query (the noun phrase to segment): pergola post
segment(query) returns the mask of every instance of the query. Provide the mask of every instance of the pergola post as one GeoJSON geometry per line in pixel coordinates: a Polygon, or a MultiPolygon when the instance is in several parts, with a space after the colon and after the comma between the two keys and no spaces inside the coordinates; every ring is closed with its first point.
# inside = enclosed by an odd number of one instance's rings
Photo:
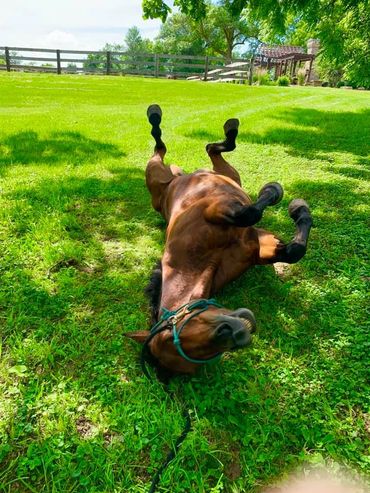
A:
{"type": "Polygon", "coordinates": [[[312,68],[313,63],[313,59],[312,57],[309,64],[308,75],[307,73],[307,78],[306,82],[308,83],[310,81],[312,68]]]}
{"type": "Polygon", "coordinates": [[[295,77],[296,71],[297,62],[295,59],[293,63],[292,62],[292,67],[291,76],[294,77],[295,77]]]}

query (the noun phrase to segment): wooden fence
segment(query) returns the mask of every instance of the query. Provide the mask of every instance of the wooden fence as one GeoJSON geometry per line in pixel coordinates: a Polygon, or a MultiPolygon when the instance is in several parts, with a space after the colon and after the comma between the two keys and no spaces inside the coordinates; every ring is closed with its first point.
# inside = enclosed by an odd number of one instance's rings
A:
{"type": "Polygon", "coordinates": [[[91,51],[50,49],[15,47],[0,47],[0,70],[13,71],[40,71],[60,74],[65,73],[86,73],[112,75],[127,74],[140,75],[156,77],[184,78],[196,75],[203,76],[207,81],[207,73],[223,66],[226,61],[220,57],[180,55],[156,54],[136,54],[118,51],[91,51]]]}

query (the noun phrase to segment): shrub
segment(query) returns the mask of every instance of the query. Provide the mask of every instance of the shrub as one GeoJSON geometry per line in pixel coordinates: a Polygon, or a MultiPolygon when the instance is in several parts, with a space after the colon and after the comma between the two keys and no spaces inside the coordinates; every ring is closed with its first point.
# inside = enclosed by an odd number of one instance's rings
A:
{"type": "Polygon", "coordinates": [[[272,82],[271,81],[270,75],[268,71],[263,69],[258,69],[253,76],[253,82],[257,84],[258,85],[268,85],[272,82]]]}
{"type": "Polygon", "coordinates": [[[277,85],[282,86],[289,86],[290,82],[290,80],[288,76],[284,75],[285,76],[280,76],[277,80],[277,85]]]}
{"type": "Polygon", "coordinates": [[[298,84],[299,85],[304,85],[305,81],[306,74],[305,69],[299,69],[297,74],[298,84]]]}

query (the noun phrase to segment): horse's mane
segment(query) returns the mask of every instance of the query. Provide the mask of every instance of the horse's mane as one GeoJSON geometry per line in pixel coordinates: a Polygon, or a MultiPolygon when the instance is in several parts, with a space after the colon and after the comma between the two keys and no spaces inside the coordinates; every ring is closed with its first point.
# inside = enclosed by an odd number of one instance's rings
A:
{"type": "Polygon", "coordinates": [[[161,297],[162,285],[162,263],[159,259],[154,267],[150,277],[149,282],[145,290],[145,293],[149,299],[151,311],[151,325],[154,325],[158,320],[160,301],[161,297]]]}
{"type": "MultiPolygon", "coordinates": [[[[151,311],[151,327],[158,321],[162,287],[162,264],[161,260],[158,260],[154,267],[149,279],[149,282],[145,290],[145,293],[149,299],[151,311]]],[[[146,360],[156,371],[158,379],[164,384],[168,384],[170,379],[174,373],[162,367],[157,360],[148,349],[146,356],[146,360]]]]}

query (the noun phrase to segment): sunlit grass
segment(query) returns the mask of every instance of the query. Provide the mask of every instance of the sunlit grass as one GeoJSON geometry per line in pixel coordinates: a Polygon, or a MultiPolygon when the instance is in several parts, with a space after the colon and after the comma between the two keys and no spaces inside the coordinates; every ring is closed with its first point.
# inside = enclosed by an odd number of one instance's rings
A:
{"type": "Polygon", "coordinates": [[[369,274],[366,263],[368,250],[368,168],[370,124],[369,93],[309,88],[250,87],[143,79],[16,74],[0,75],[0,349],[0,492],[143,492],[183,427],[182,406],[192,410],[193,430],[162,479],[162,492],[254,492],[303,462],[338,462],[363,473],[368,465],[365,438],[369,423],[365,366],[369,348],[365,312],[369,274]],[[251,307],[260,325],[252,349],[226,356],[221,363],[203,370],[192,380],[177,379],[170,385],[176,397],[173,401],[160,384],[146,382],[138,363],[139,348],[122,336],[124,332],[148,327],[149,311],[143,291],[153,264],[162,254],[165,224],[151,208],[143,173],[153,145],[145,115],[147,104],[159,102],[164,112],[163,133],[169,160],[188,171],[209,166],[204,144],[222,136],[222,125],[227,118],[238,117],[241,123],[237,149],[229,158],[240,172],[246,189],[254,196],[267,181],[280,181],[286,190],[282,203],[267,212],[262,224],[289,240],[295,229],[286,211],[289,200],[301,196],[310,203],[315,223],[307,257],[278,277],[272,267],[256,267],[221,292],[217,298],[230,308],[251,307]]]}

